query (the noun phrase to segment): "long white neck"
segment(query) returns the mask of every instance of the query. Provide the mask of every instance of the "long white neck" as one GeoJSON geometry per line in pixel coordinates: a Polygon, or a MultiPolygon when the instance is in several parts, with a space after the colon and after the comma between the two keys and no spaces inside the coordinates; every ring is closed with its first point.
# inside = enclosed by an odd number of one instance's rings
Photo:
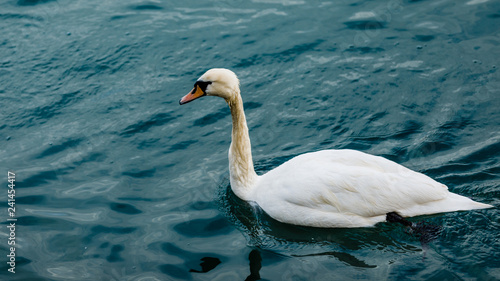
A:
{"type": "Polygon", "coordinates": [[[258,177],[254,169],[251,151],[251,146],[248,129],[244,112],[243,103],[239,92],[235,95],[233,95],[232,99],[226,101],[229,105],[232,117],[232,140],[229,151],[229,160],[230,182],[233,192],[240,198],[244,200],[248,200],[248,194],[256,183],[258,177]]]}

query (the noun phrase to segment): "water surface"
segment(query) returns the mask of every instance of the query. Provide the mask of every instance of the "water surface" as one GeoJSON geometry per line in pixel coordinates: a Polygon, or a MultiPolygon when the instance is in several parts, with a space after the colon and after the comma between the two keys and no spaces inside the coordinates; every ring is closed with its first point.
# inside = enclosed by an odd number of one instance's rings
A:
{"type": "MultiPolygon", "coordinates": [[[[224,100],[208,97],[181,107],[177,102],[209,67],[228,67],[239,75],[252,143],[257,173],[264,173],[296,155],[316,150],[348,148],[386,157],[448,185],[451,191],[497,207],[500,203],[499,63],[500,51],[500,5],[498,1],[350,1],[255,0],[251,1],[90,1],[0,0],[0,96],[2,101],[0,131],[3,183],[7,184],[7,171],[16,172],[17,261],[16,274],[6,272],[7,230],[2,228],[0,274],[4,280],[243,280],[258,273],[263,280],[404,280],[500,280],[499,208],[413,218],[444,227],[440,236],[426,246],[404,228],[384,223],[372,228],[348,229],[313,229],[280,224],[233,195],[228,184],[227,152],[230,142],[231,117],[224,100]]],[[[5,209],[4,224],[7,218],[7,190],[0,196],[5,209]]]]}

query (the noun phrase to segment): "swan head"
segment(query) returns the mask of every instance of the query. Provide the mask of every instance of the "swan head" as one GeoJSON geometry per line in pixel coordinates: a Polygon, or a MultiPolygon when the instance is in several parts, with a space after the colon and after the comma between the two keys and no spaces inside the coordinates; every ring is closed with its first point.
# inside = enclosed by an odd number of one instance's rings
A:
{"type": "Polygon", "coordinates": [[[223,98],[227,101],[229,101],[236,97],[239,93],[239,81],[235,73],[230,70],[221,68],[214,68],[209,70],[205,73],[196,81],[192,90],[179,101],[180,105],[187,103],[204,96],[218,96],[223,98]]]}

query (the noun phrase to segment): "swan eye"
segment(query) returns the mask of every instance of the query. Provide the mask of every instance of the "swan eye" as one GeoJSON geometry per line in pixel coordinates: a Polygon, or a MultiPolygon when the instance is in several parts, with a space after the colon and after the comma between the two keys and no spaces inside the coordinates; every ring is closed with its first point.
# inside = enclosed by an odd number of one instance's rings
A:
{"type": "Polygon", "coordinates": [[[196,88],[198,86],[203,92],[204,93],[206,94],[206,89],[208,86],[209,85],[213,83],[210,81],[196,81],[195,85],[194,83],[194,88],[196,88]]]}

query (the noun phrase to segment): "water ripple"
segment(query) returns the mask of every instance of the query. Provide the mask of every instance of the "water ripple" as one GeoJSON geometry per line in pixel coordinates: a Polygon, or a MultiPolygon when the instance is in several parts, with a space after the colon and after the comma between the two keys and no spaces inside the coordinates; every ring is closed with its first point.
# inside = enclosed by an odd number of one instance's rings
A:
{"type": "Polygon", "coordinates": [[[190,237],[205,237],[216,236],[225,234],[229,233],[234,230],[231,227],[224,218],[220,217],[216,218],[206,219],[199,219],[191,220],[184,222],[178,224],[174,226],[174,230],[183,235],[190,237]]]}
{"type": "Polygon", "coordinates": [[[386,22],[381,21],[369,20],[359,20],[355,21],[351,21],[343,23],[350,29],[359,30],[366,30],[379,29],[386,28],[386,22]]]}
{"type": "Polygon", "coordinates": [[[163,10],[164,8],[158,5],[154,4],[140,4],[138,5],[130,6],[130,9],[135,10],[163,10]]]}
{"type": "Polygon", "coordinates": [[[125,137],[131,136],[136,134],[145,132],[154,127],[158,126],[162,126],[176,118],[167,113],[159,113],[153,116],[152,116],[145,121],[140,121],[137,123],[133,125],[131,125],[125,128],[120,134],[121,135],[125,137]]]}
{"type": "Polygon", "coordinates": [[[55,0],[18,0],[17,3],[17,5],[22,6],[32,6],[54,1],[55,0]]]}
{"type": "Polygon", "coordinates": [[[104,178],[97,181],[87,182],[72,188],[64,190],[61,195],[68,196],[72,196],[80,198],[87,198],[95,196],[101,194],[105,194],[109,192],[119,184],[119,182],[111,179],[104,178]]]}

